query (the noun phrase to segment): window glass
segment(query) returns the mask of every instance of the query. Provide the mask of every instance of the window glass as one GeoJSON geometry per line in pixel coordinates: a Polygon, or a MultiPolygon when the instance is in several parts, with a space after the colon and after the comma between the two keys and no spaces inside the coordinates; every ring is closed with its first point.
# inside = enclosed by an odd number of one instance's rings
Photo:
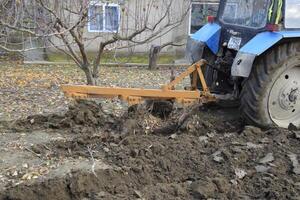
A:
{"type": "Polygon", "coordinates": [[[106,6],[105,9],[105,22],[106,22],[105,24],[106,30],[111,31],[117,31],[119,26],[119,18],[118,7],[114,6],[106,6]]]}
{"type": "Polygon", "coordinates": [[[88,30],[91,32],[117,32],[119,28],[119,18],[120,14],[119,7],[118,5],[107,4],[103,5],[94,4],[89,7],[89,19],[88,30]]]}
{"type": "Polygon", "coordinates": [[[192,34],[199,30],[201,27],[207,23],[207,16],[217,16],[218,8],[219,4],[217,3],[192,3],[190,21],[191,21],[190,30],[190,34],[192,34]]]}
{"type": "Polygon", "coordinates": [[[103,21],[104,23],[103,16],[103,7],[98,5],[94,5],[89,8],[89,14],[90,18],[89,21],[90,25],[89,26],[89,30],[94,31],[99,31],[103,30],[103,21]]]}
{"type": "Polygon", "coordinates": [[[300,0],[286,0],[285,13],[285,28],[300,28],[300,0]]]}
{"type": "Polygon", "coordinates": [[[269,6],[270,4],[269,0],[227,0],[225,4],[225,6],[220,18],[223,22],[230,24],[235,24],[235,25],[251,27],[256,28],[261,28],[265,26],[267,22],[269,6]]]}

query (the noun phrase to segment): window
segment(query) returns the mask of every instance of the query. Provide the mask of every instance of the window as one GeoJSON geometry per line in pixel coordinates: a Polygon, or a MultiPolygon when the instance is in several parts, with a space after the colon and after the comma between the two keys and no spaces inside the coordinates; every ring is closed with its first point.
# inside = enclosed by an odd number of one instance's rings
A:
{"type": "Polygon", "coordinates": [[[193,34],[201,28],[201,27],[207,23],[207,16],[217,16],[218,9],[219,5],[218,3],[213,3],[197,2],[193,2],[191,5],[190,24],[190,34],[193,34]]]}
{"type": "Polygon", "coordinates": [[[115,4],[114,4],[113,4],[91,3],[89,9],[89,14],[88,31],[91,32],[117,32],[119,28],[120,14],[120,10],[119,5],[115,4]]]}
{"type": "Polygon", "coordinates": [[[218,17],[225,23],[254,28],[262,28],[266,26],[270,4],[270,0],[247,0],[249,1],[241,0],[227,0],[225,3],[224,10],[222,10],[220,15],[222,15],[218,17]]]}
{"type": "Polygon", "coordinates": [[[300,14],[299,10],[300,8],[300,4],[299,0],[288,0],[286,1],[285,10],[285,28],[300,28],[300,14]]]}

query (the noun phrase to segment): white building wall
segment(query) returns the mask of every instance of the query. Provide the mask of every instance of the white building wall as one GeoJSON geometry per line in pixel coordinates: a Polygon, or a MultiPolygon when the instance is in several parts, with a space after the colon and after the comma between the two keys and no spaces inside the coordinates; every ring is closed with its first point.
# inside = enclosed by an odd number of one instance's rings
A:
{"type": "MultiPolygon", "coordinates": [[[[191,22],[190,18],[191,12],[190,13],[191,4],[190,0],[173,0],[176,2],[171,9],[171,16],[177,18],[180,16],[185,16],[185,17],[181,24],[167,33],[156,39],[152,41],[149,41],[139,45],[135,45],[129,44],[130,48],[122,48],[117,51],[121,52],[126,52],[130,51],[136,53],[144,53],[149,52],[151,45],[162,45],[166,43],[171,42],[183,44],[185,43],[189,34],[191,22]]],[[[125,36],[136,30],[141,28],[142,24],[140,23],[146,18],[145,9],[147,9],[149,4],[152,0],[126,0],[124,5],[120,5],[120,12],[121,16],[120,21],[120,34],[125,36]]],[[[85,43],[87,51],[91,52],[95,52],[98,50],[100,42],[105,41],[114,35],[111,33],[94,33],[88,32],[88,29],[86,25],[85,31],[85,35],[90,38],[99,37],[94,40],[90,40],[85,43]]],[[[151,10],[149,17],[150,24],[153,24],[158,21],[163,14],[166,6],[166,0],[155,0],[155,3],[152,5],[151,10]]],[[[169,46],[163,49],[163,51],[172,54],[176,53],[184,52],[185,45],[178,47],[169,46]]],[[[151,35],[151,31],[146,31],[134,38],[136,39],[134,40],[141,41],[151,35]]],[[[214,3],[219,1],[217,0],[199,0],[192,2],[201,3],[214,3]]],[[[118,47],[123,47],[128,46],[128,42],[117,42],[118,47]]],[[[117,3],[121,0],[109,1],[112,2],[117,3]]],[[[60,43],[57,40],[56,43],[60,43]]],[[[113,49],[113,45],[111,48],[113,49]]]]}

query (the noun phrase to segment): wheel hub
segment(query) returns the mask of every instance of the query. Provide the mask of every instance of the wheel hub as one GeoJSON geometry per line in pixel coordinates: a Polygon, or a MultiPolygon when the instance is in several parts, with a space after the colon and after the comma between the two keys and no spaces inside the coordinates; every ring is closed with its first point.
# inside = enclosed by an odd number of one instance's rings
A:
{"type": "Polygon", "coordinates": [[[300,126],[300,99],[299,101],[300,95],[300,67],[295,67],[290,69],[289,69],[282,73],[277,79],[274,83],[271,89],[269,97],[269,103],[268,108],[270,116],[274,123],[282,127],[288,127],[290,123],[292,123],[297,126],[300,126]]]}
{"type": "Polygon", "coordinates": [[[289,97],[289,101],[295,104],[296,104],[296,100],[297,102],[299,88],[295,88],[297,89],[293,89],[290,94],[289,97]]]}
{"type": "Polygon", "coordinates": [[[288,86],[287,88],[283,89],[282,90],[281,95],[279,95],[280,101],[279,99],[279,104],[282,109],[286,110],[290,110],[294,108],[297,103],[298,93],[298,88],[292,88],[288,86]],[[291,92],[288,92],[289,91],[291,92]]]}

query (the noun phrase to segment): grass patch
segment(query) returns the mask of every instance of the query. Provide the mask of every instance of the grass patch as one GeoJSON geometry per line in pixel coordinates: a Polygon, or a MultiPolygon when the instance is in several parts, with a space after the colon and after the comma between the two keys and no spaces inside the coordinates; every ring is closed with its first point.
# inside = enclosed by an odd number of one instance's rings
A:
{"type": "MultiPolygon", "coordinates": [[[[146,54],[131,54],[133,55],[120,54],[116,56],[112,54],[107,53],[103,55],[103,57],[101,63],[132,63],[147,64],[148,62],[148,55],[146,54]]],[[[48,57],[50,62],[67,62],[72,61],[70,58],[63,54],[59,53],[52,53],[48,55],[48,57]]],[[[158,63],[161,64],[169,64],[173,63],[176,59],[178,59],[175,55],[161,54],[158,63]]],[[[92,61],[96,54],[94,53],[89,53],[88,56],[90,59],[92,61]]]]}

